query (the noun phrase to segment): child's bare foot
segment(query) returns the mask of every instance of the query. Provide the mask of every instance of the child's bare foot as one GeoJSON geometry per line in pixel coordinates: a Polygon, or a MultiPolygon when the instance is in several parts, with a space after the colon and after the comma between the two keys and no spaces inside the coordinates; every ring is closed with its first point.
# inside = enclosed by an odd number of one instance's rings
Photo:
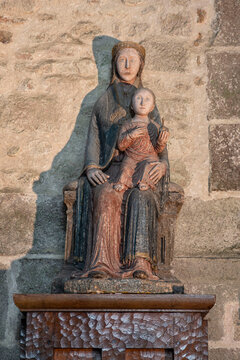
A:
{"type": "Polygon", "coordinates": [[[149,186],[148,185],[143,183],[139,183],[139,185],[138,186],[141,191],[148,190],[149,188],[149,186]]]}
{"type": "Polygon", "coordinates": [[[124,184],[118,183],[114,185],[113,184],[113,188],[117,191],[120,192],[126,190],[127,188],[124,184]]]}

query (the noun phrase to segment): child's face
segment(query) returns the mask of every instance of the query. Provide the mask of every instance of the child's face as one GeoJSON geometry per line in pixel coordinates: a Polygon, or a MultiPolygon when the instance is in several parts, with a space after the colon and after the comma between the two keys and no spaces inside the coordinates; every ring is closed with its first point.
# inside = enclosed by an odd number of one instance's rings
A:
{"type": "Polygon", "coordinates": [[[154,99],[152,93],[145,89],[142,89],[135,94],[132,101],[132,106],[135,113],[135,114],[145,116],[143,115],[147,115],[153,110],[154,106],[154,99]]]}

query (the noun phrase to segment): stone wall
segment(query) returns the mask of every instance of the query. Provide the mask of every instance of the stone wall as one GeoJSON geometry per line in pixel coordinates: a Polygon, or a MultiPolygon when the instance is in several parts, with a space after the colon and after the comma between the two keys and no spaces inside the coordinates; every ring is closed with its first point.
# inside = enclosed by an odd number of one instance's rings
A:
{"type": "Polygon", "coordinates": [[[1,0],[0,5],[0,123],[1,134],[0,153],[0,203],[1,207],[0,228],[0,335],[1,359],[18,359],[18,339],[20,316],[12,301],[12,293],[28,293],[49,292],[52,279],[62,266],[63,260],[65,228],[65,211],[62,199],[62,189],[65,184],[78,177],[82,164],[88,122],[92,106],[109,82],[110,50],[117,39],[141,42],[148,49],[143,83],[155,92],[160,112],[171,132],[169,147],[172,180],[184,186],[186,199],[178,220],[176,234],[174,267],[176,275],[184,282],[187,293],[212,293],[217,295],[217,302],[209,317],[210,360],[238,360],[240,348],[239,290],[240,256],[240,178],[239,171],[240,95],[239,88],[240,46],[240,32],[239,28],[240,0],[128,0],[1,0]]]}

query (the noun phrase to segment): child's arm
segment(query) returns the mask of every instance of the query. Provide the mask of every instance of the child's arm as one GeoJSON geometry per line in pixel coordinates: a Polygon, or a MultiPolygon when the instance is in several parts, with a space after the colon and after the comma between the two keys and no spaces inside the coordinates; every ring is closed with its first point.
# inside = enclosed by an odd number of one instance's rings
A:
{"type": "Polygon", "coordinates": [[[163,128],[158,137],[157,142],[155,148],[155,149],[157,153],[161,153],[165,148],[166,147],[169,136],[170,135],[168,130],[167,128],[163,128]]]}
{"type": "Polygon", "coordinates": [[[119,133],[117,145],[119,150],[121,151],[125,151],[134,141],[137,138],[145,135],[145,133],[144,128],[137,126],[133,128],[125,125],[124,127],[123,125],[119,133]]]}
{"type": "Polygon", "coordinates": [[[131,140],[129,136],[129,132],[128,127],[123,125],[120,130],[117,143],[118,149],[121,151],[123,151],[130,146],[132,141],[131,140]]]}

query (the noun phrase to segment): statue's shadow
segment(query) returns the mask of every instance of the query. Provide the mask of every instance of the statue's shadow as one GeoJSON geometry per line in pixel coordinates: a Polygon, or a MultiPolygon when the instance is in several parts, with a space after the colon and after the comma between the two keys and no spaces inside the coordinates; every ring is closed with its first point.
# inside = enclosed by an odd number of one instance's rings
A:
{"type": "Polygon", "coordinates": [[[64,186],[74,180],[78,179],[82,169],[85,149],[87,138],[87,132],[92,110],[94,104],[100,96],[106,89],[109,84],[111,64],[111,52],[112,48],[119,40],[106,36],[99,36],[94,38],[92,45],[93,52],[98,72],[98,85],[84,97],[79,113],[77,117],[74,129],[67,143],[64,147],[55,157],[49,170],[41,173],[39,179],[33,183],[33,191],[37,194],[36,209],[36,218],[35,222],[33,246],[30,253],[34,254],[38,253],[49,254],[54,254],[59,257],[63,256],[64,251],[66,218],[65,215],[65,208],[63,204],[62,190],[64,186]]]}

